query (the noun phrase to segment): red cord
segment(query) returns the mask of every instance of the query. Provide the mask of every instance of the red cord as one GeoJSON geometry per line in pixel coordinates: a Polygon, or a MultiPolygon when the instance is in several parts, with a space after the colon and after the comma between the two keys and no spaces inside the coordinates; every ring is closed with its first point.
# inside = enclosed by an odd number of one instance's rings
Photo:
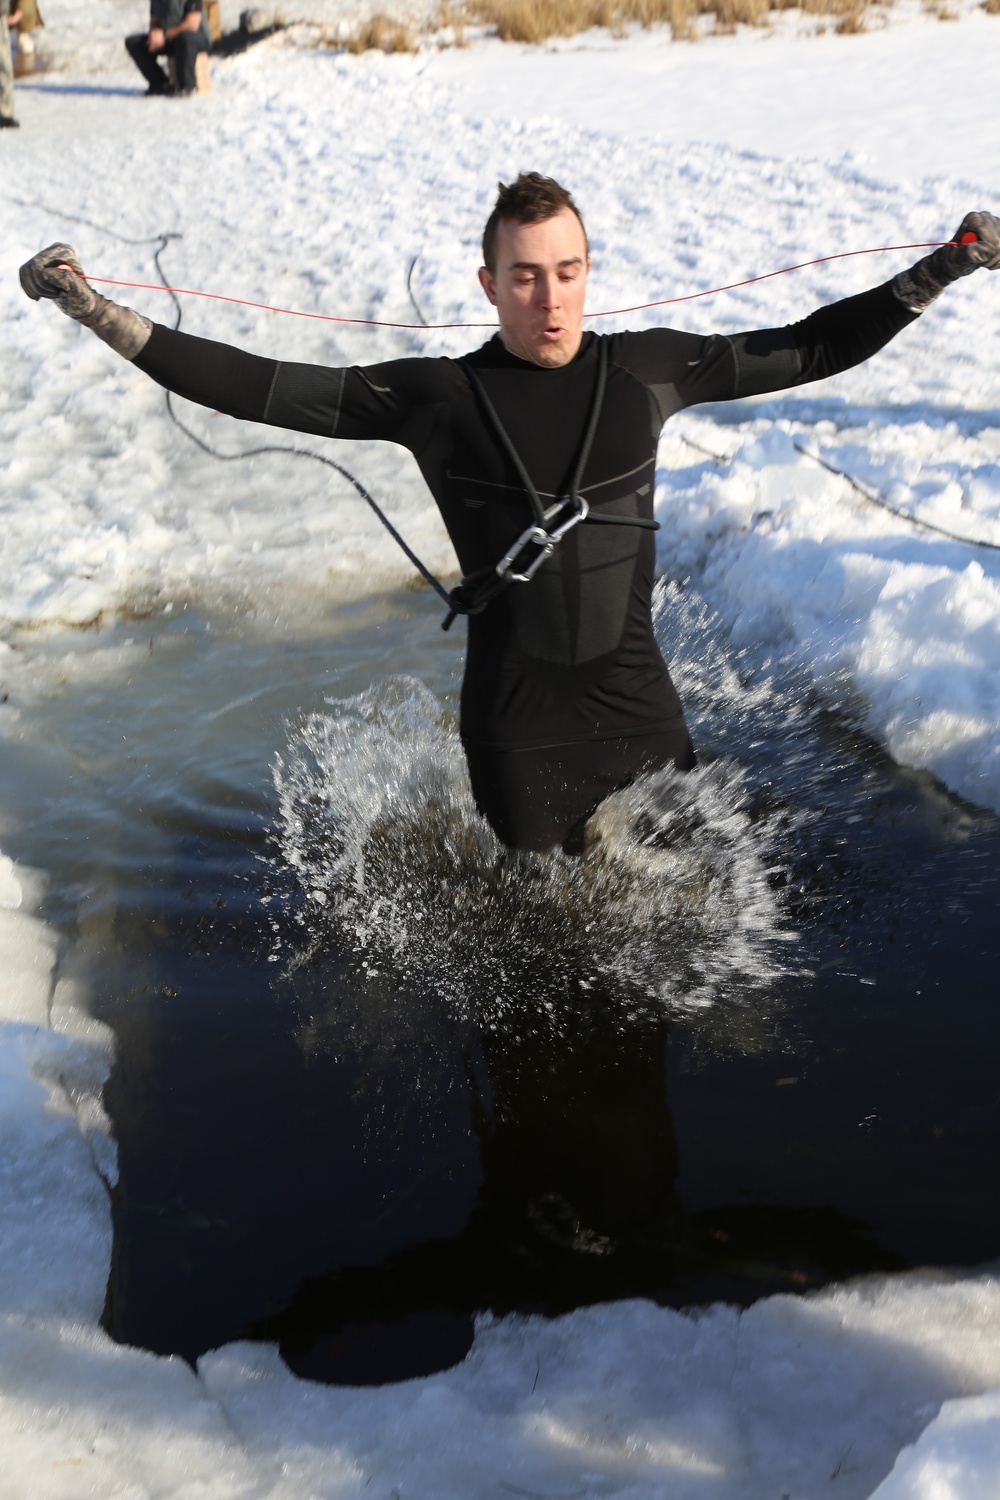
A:
{"type": "Polygon", "coordinates": [[[404,329],[431,329],[495,327],[495,324],[472,323],[418,324],[401,323],[321,314],[279,307],[217,293],[165,286],[161,284],[146,284],[91,276],[85,273],[84,279],[97,284],[193,296],[220,301],[286,315],[347,324],[356,324],[365,326],[404,329]]]}
{"type": "MultiPolygon", "coordinates": [[[[415,324],[329,315],[279,307],[217,293],[90,276],[85,276],[86,280],[99,284],[125,288],[157,291],[221,301],[285,315],[346,324],[411,330],[430,329],[434,330],[495,327],[495,324],[474,323],[415,324]]],[[[833,254],[766,273],[720,287],[617,309],[585,314],[586,318],[609,317],[699,299],[746,286],[777,276],[839,259],[898,251],[908,251],[933,248],[956,242],[947,241],[882,247],[833,254]]]]}
{"type": "Polygon", "coordinates": [[[920,244],[891,246],[837,253],[756,276],[734,283],[708,290],[604,312],[584,315],[588,317],[612,316],[696,299],[739,288],[777,276],[831,261],[858,256],[898,251],[934,248],[956,242],[929,242],[920,244]]]}

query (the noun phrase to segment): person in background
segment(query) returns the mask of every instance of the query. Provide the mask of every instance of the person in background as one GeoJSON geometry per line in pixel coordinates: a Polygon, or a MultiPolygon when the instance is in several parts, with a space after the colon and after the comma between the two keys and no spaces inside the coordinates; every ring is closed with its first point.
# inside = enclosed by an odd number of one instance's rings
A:
{"type": "Polygon", "coordinates": [[[151,0],[149,32],[128,35],[124,46],[146,80],[148,96],[176,93],[186,97],[195,91],[195,70],[198,53],[210,51],[211,43],[206,14],[201,0],[151,0]],[[172,85],[160,61],[163,56],[174,60],[177,88],[172,85]]]}
{"type": "Polygon", "coordinates": [[[33,57],[35,50],[33,32],[45,25],[36,0],[20,0],[20,18],[17,24],[18,32],[18,51],[27,65],[33,57]]]}
{"type": "Polygon", "coordinates": [[[13,69],[10,41],[9,28],[17,24],[21,17],[20,9],[10,12],[10,0],[0,0],[0,128],[17,128],[19,123],[14,117],[13,69]]]}

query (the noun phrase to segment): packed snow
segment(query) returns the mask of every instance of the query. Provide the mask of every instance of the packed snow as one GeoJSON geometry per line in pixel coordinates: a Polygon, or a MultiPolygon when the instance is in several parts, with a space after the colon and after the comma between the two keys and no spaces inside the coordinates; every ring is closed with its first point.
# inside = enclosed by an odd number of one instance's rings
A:
{"type": "MultiPolygon", "coordinates": [[[[589,306],[595,311],[699,292],[825,255],[946,238],[968,208],[1000,206],[1000,145],[992,122],[1000,20],[970,6],[955,25],[903,6],[869,37],[806,36],[793,26],[682,45],[661,32],[593,36],[535,51],[479,40],[467,49],[353,58],[314,46],[315,29],[294,29],[214,67],[214,93],[185,103],[144,99],[114,37],[144,24],[140,8],[104,0],[86,12],[49,0],[47,43],[60,68],[17,87],[21,131],[3,136],[0,267],[6,377],[0,397],[4,569],[0,575],[0,736],[30,736],[33,693],[58,690],[77,626],[193,605],[276,631],[410,576],[408,567],[347,484],[301,458],[278,454],[221,466],[169,423],[160,391],[52,308],[27,303],[15,268],[41,245],[69,239],[93,275],[156,283],[155,250],[170,283],[335,316],[417,322],[406,281],[426,322],[490,322],[475,281],[478,236],[498,178],[534,166],[567,180],[589,221],[595,260],[589,306]],[[19,644],[49,633],[60,657],[42,688],[19,669],[19,644]]],[[[37,915],[45,878],[0,856],[0,1477],[11,1500],[354,1496],[733,1496],[878,1495],[881,1500],[977,1500],[1000,1490],[1000,1289],[995,1275],[918,1274],[686,1315],[636,1303],[586,1309],[560,1319],[482,1319],[468,1360],[438,1377],[368,1391],[317,1387],[292,1377],[269,1346],[233,1345],[188,1365],[113,1344],[98,1327],[108,1267],[114,1147],[99,1099],[114,1039],[86,1015],[86,992],[58,977],[58,938],[37,915]]],[[[853,705],[892,755],[984,807],[1000,807],[1000,371],[1000,278],[981,273],[960,284],[870,363],[819,386],[678,418],[662,441],[657,497],[661,569],[693,579],[736,638],[793,649],[831,700],[853,705]]],[[[183,327],[266,353],[333,364],[462,351],[489,331],[374,330],[183,298],[183,327]]],[[[720,331],[784,322],[891,275],[918,252],[838,260],[691,303],[600,321],[603,328],[661,323],[720,331]]],[[[412,460],[388,448],[342,444],[336,451],[442,577],[455,565],[412,460]]],[[[293,440],[185,406],[182,419],[222,453],[293,440]]],[[[121,294],[152,317],[173,321],[163,292],[121,294]]],[[[14,816],[0,804],[0,840],[14,816]]]]}

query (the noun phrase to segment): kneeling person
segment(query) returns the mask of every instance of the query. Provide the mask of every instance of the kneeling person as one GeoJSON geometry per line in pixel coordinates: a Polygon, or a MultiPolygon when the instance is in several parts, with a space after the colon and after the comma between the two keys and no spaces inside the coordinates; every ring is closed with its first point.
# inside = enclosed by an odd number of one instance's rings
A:
{"type": "Polygon", "coordinates": [[[160,60],[163,56],[173,60],[176,72],[176,93],[186,95],[194,92],[196,85],[196,61],[199,53],[211,51],[211,40],[202,0],[151,0],[149,32],[130,35],[125,42],[127,50],[148,83],[148,95],[168,94],[174,91],[160,60]]]}

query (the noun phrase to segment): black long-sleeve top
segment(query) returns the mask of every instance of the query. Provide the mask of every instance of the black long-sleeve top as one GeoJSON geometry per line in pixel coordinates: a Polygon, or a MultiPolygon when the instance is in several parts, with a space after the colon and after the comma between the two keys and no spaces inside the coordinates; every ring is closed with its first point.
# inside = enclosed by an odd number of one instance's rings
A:
{"type": "MultiPolygon", "coordinates": [[[[650,612],[656,550],[651,532],[631,525],[583,524],[570,532],[529,584],[513,585],[470,620],[461,713],[462,738],[479,749],[515,749],[658,733],[682,711],[653,635],[650,612]]],[[[320,436],[392,441],[411,450],[442,514],[465,575],[493,565],[534,518],[516,470],[503,451],[460,362],[446,358],[412,358],[347,369],[274,361],[157,326],[134,364],[170,390],[221,412],[320,436]]],[[[733,335],[701,335],[661,328],[607,335],[608,375],[601,415],[580,490],[596,513],[652,519],[656,448],[663,423],[686,406],[762,394],[826,377],[866,360],[915,318],[886,285],[822,308],[794,325],[733,335]]],[[[562,368],[541,368],[508,352],[497,335],[468,357],[546,506],[566,493],[592,404],[601,336],[586,332],[576,357],[562,368]]]]}

